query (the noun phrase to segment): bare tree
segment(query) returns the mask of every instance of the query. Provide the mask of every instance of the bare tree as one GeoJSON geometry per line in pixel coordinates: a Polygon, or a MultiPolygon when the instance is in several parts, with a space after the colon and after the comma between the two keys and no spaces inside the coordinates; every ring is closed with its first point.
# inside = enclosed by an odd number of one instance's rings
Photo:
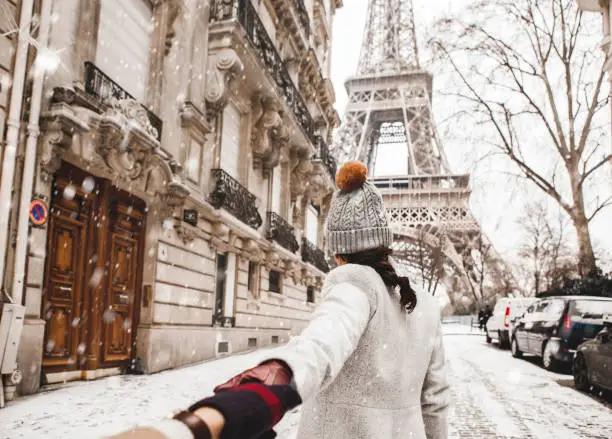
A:
{"type": "Polygon", "coordinates": [[[464,269],[467,273],[470,280],[470,288],[473,295],[478,303],[483,303],[499,294],[507,297],[515,289],[512,275],[497,254],[492,244],[483,234],[479,234],[474,241],[466,245],[462,260],[464,269]]]}
{"type": "Polygon", "coordinates": [[[421,281],[421,287],[432,295],[436,294],[440,282],[445,276],[445,263],[446,259],[440,246],[432,247],[426,242],[425,232],[419,229],[416,241],[410,246],[403,250],[403,258],[411,261],[410,271],[421,281]]]}
{"type": "Polygon", "coordinates": [[[471,118],[494,151],[510,159],[518,176],[525,178],[554,200],[570,217],[577,234],[579,271],[583,276],[597,269],[589,228],[590,221],[603,209],[612,203],[612,197],[588,199],[584,192],[595,176],[612,158],[602,141],[609,126],[598,125],[598,116],[609,98],[604,87],[603,56],[592,45],[593,37],[600,31],[598,22],[587,22],[572,0],[483,0],[469,7],[464,17],[441,20],[435,28],[435,36],[428,41],[436,59],[448,65],[456,81],[450,93],[467,107],[454,116],[471,118]]]}
{"type": "Polygon", "coordinates": [[[519,256],[526,265],[524,270],[533,281],[531,287],[532,293],[536,295],[552,288],[560,287],[565,279],[576,274],[576,265],[568,241],[566,220],[561,211],[553,221],[545,204],[540,202],[528,204],[523,216],[518,221],[523,230],[523,236],[521,245],[519,249],[519,256]]]}

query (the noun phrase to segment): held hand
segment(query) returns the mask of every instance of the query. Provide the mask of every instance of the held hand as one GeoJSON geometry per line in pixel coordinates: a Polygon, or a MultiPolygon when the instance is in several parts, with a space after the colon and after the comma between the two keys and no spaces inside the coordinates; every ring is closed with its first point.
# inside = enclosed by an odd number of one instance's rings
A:
{"type": "Polygon", "coordinates": [[[245,371],[235,376],[226,382],[216,387],[213,392],[217,393],[228,390],[245,383],[252,382],[258,382],[267,385],[288,385],[292,378],[292,373],[288,366],[279,361],[272,360],[245,371]]]}

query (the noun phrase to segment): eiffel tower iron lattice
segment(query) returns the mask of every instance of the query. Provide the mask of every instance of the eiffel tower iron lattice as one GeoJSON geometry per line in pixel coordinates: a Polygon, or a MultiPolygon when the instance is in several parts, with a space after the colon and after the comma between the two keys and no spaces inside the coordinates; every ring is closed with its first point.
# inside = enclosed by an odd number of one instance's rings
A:
{"type": "Polygon", "coordinates": [[[501,260],[483,234],[469,207],[470,189],[469,185],[470,175],[452,175],[435,127],[432,110],[432,75],[420,67],[412,0],[370,0],[365,31],[356,76],[348,79],[345,83],[349,99],[342,123],[335,135],[332,151],[338,163],[357,159],[367,164],[370,171],[370,178],[382,192],[396,236],[394,252],[396,261],[407,270],[420,275],[424,287],[433,293],[440,279],[447,285],[451,302],[456,303],[458,298],[468,297],[471,302],[483,300],[482,271],[477,269],[478,261],[486,261],[487,268],[506,271],[501,260]],[[392,174],[382,175],[378,171],[383,160],[398,169],[392,174]]]}

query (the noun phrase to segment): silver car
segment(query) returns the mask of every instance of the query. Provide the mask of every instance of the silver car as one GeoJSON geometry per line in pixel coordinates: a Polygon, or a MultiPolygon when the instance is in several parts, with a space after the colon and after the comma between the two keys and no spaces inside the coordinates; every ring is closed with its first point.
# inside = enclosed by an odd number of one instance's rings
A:
{"type": "Polygon", "coordinates": [[[607,315],[604,321],[605,328],[598,333],[596,337],[583,343],[578,348],[573,363],[573,371],[575,386],[579,391],[587,391],[591,390],[593,386],[612,391],[612,315],[607,315]]]}

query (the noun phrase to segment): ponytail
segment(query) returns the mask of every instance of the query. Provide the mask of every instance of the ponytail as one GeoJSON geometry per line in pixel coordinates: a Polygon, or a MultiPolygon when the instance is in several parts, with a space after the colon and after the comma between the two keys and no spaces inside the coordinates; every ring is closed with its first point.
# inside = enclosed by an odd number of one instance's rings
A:
{"type": "Polygon", "coordinates": [[[361,252],[343,255],[337,255],[349,263],[368,266],[374,269],[381,277],[386,286],[392,288],[399,287],[400,297],[400,305],[407,313],[411,313],[417,305],[417,297],[415,292],[412,288],[408,277],[399,277],[389,258],[393,250],[386,248],[378,248],[376,249],[363,251],[361,252]]]}

